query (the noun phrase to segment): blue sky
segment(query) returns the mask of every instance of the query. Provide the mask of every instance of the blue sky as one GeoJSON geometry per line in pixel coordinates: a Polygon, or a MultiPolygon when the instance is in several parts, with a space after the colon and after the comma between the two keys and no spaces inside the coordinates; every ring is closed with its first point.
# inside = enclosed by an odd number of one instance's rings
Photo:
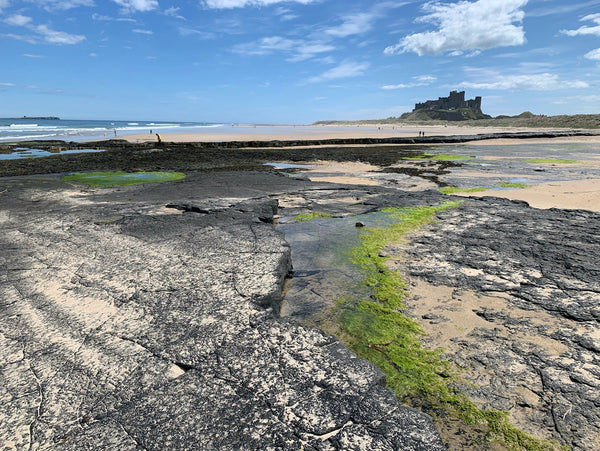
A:
{"type": "Polygon", "coordinates": [[[393,117],[412,109],[415,103],[447,95],[450,90],[465,90],[467,98],[483,96],[482,110],[490,115],[515,114],[528,110],[541,115],[600,113],[600,0],[505,0],[425,1],[330,0],[190,0],[183,2],[157,0],[0,0],[0,116],[55,115],[71,119],[171,120],[303,124],[319,120],[393,117]]]}

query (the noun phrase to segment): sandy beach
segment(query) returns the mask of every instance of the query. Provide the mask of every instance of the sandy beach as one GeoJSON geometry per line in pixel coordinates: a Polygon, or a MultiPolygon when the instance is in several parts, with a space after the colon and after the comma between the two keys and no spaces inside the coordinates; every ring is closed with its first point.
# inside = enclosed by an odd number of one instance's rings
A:
{"type": "MultiPolygon", "coordinates": [[[[378,125],[344,126],[336,125],[284,126],[253,126],[227,127],[224,133],[222,128],[207,129],[200,133],[164,133],[160,135],[163,142],[227,142],[234,141],[311,140],[365,138],[417,137],[421,131],[427,136],[447,136],[472,135],[498,133],[541,132],[554,130],[548,129],[514,128],[498,127],[446,126],[434,125],[396,125],[382,124],[378,125]]],[[[118,137],[134,143],[149,142],[157,142],[156,134],[144,133],[128,135],[118,137]]],[[[600,143],[600,133],[596,130],[597,136],[589,137],[577,137],[555,138],[570,142],[595,142],[600,143]]],[[[485,140],[482,145],[501,143],[521,142],[523,140],[485,140]]]]}

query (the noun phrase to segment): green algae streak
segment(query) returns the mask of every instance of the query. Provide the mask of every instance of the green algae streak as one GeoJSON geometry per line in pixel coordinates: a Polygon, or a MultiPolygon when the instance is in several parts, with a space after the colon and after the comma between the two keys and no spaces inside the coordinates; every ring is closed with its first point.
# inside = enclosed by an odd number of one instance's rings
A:
{"type": "Polygon", "coordinates": [[[499,184],[499,186],[503,188],[521,188],[519,189],[530,187],[531,185],[525,183],[513,182],[504,182],[499,184]]]}
{"type": "Polygon", "coordinates": [[[405,308],[403,300],[407,294],[407,285],[399,272],[389,269],[386,263],[388,258],[384,252],[385,246],[401,242],[407,234],[433,221],[437,212],[459,206],[460,202],[447,202],[441,205],[398,209],[385,209],[381,211],[391,215],[395,222],[386,227],[365,228],[360,237],[361,244],[351,249],[351,261],[365,272],[364,283],[373,290],[369,299],[340,299],[333,312],[339,323],[338,336],[359,356],[367,359],[379,367],[386,376],[387,384],[401,400],[416,406],[428,406],[430,413],[434,413],[441,422],[445,417],[453,421],[459,420],[464,425],[478,425],[482,442],[496,442],[509,449],[531,451],[569,449],[552,442],[538,440],[513,426],[508,419],[508,413],[495,410],[481,410],[463,394],[453,388],[452,383],[460,380],[460,370],[453,364],[441,358],[442,349],[433,350],[426,348],[421,342],[424,332],[419,323],[400,312],[405,308]]]}
{"type": "Polygon", "coordinates": [[[487,190],[489,188],[481,187],[464,188],[454,187],[444,187],[439,189],[439,191],[443,194],[465,193],[476,192],[482,192],[487,190]]]}
{"type": "Polygon", "coordinates": [[[185,178],[185,174],[177,172],[125,172],[118,171],[114,172],[98,172],[76,173],[70,174],[62,177],[62,181],[73,181],[87,184],[93,187],[107,187],[124,186],[156,182],[161,182],[179,180],[185,178]]]}

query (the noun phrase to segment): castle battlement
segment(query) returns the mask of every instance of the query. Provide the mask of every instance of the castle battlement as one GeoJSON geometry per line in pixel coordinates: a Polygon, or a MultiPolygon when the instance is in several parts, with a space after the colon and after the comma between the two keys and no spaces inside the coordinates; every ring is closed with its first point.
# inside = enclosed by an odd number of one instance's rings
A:
{"type": "Polygon", "coordinates": [[[479,112],[481,111],[481,96],[474,97],[476,99],[465,100],[465,91],[458,92],[456,91],[451,91],[449,97],[439,97],[438,100],[429,100],[425,102],[416,104],[413,112],[419,110],[453,110],[463,108],[470,108],[479,112]]]}

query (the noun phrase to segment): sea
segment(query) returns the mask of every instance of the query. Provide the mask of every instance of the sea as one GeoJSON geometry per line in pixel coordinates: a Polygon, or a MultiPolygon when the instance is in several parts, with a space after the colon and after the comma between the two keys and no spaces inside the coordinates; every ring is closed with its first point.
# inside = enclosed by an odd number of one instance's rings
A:
{"type": "Polygon", "coordinates": [[[112,138],[126,135],[142,133],[190,133],[200,133],[204,130],[232,126],[228,124],[224,124],[200,122],[189,122],[137,121],[99,120],[75,120],[51,118],[38,118],[26,117],[24,118],[0,118],[0,142],[5,142],[29,140],[48,140],[81,141],[112,138]]]}

